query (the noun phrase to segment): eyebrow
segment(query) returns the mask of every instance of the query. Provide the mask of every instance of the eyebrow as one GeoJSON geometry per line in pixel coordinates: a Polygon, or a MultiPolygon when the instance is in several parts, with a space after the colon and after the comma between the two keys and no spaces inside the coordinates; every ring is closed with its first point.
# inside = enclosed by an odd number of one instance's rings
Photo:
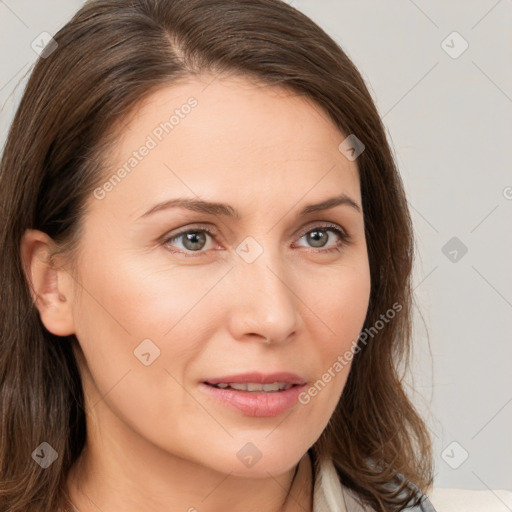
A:
{"type": "MultiPolygon", "coordinates": [[[[233,218],[238,220],[242,218],[238,211],[228,204],[188,198],[175,198],[156,204],[142,215],[138,218],[144,218],[162,210],[174,208],[181,208],[190,210],[196,212],[233,218]]],[[[299,218],[315,212],[327,210],[341,205],[345,205],[351,207],[361,214],[361,208],[355,201],[345,194],[340,195],[330,198],[318,203],[306,205],[299,213],[299,218]]]]}

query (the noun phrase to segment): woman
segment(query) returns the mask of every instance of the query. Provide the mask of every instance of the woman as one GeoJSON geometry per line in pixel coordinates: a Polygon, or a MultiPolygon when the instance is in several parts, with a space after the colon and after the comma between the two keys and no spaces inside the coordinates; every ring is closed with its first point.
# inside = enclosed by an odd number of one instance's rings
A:
{"type": "Polygon", "coordinates": [[[334,41],[308,18],[281,0],[91,0],[57,33],[36,64],[9,133],[1,165],[2,247],[0,402],[0,509],[14,512],[30,510],[189,511],[433,511],[424,494],[432,485],[431,445],[426,426],[403,391],[398,366],[410,353],[412,230],[404,192],[376,108],[356,67],[334,41]]]}

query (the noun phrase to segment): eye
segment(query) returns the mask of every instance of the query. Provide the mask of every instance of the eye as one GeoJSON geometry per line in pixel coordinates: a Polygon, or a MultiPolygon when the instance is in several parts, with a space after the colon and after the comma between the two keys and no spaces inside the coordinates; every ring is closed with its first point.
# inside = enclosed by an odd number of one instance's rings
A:
{"type": "MultiPolygon", "coordinates": [[[[306,241],[311,244],[310,251],[320,253],[324,253],[334,251],[340,251],[342,247],[351,243],[351,239],[348,233],[336,225],[331,224],[327,225],[319,225],[306,231],[302,232],[299,239],[306,238],[306,241]],[[334,233],[339,239],[332,247],[327,246],[332,237],[328,233],[334,233]],[[326,245],[328,249],[323,249],[326,245]]],[[[209,238],[215,239],[215,232],[209,228],[202,227],[182,231],[170,237],[165,239],[163,243],[170,252],[183,254],[185,256],[198,256],[208,251],[203,250],[207,244],[209,238]],[[177,250],[173,249],[175,242],[181,240],[181,247],[177,250]]]]}
{"type": "MultiPolygon", "coordinates": [[[[200,250],[204,248],[204,247],[208,237],[213,238],[214,234],[212,230],[202,227],[204,228],[191,229],[181,232],[165,240],[164,244],[168,247],[173,242],[182,238],[182,246],[185,251],[198,252],[205,252],[200,250]]],[[[168,249],[172,252],[180,253],[184,250],[178,250],[168,249]]]]}
{"type": "Polygon", "coordinates": [[[331,238],[328,233],[333,233],[338,236],[339,241],[332,246],[326,249],[322,249],[312,252],[320,252],[324,253],[334,251],[340,251],[345,245],[349,245],[351,241],[349,234],[338,226],[336,225],[331,224],[319,226],[320,225],[308,230],[302,234],[301,239],[305,237],[308,243],[312,244],[314,250],[315,249],[325,247],[331,238]]]}

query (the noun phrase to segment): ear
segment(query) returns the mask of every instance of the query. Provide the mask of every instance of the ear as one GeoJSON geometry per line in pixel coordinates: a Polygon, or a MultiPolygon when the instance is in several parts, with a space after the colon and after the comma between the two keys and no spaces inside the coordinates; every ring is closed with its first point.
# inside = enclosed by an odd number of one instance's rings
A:
{"type": "Polygon", "coordinates": [[[49,260],[49,254],[54,245],[52,239],[44,232],[37,230],[27,229],[22,237],[20,251],[23,268],[31,293],[34,302],[39,312],[42,322],[48,331],[59,336],[67,336],[75,333],[72,311],[73,287],[73,278],[66,270],[55,266],[55,263],[49,260]]]}

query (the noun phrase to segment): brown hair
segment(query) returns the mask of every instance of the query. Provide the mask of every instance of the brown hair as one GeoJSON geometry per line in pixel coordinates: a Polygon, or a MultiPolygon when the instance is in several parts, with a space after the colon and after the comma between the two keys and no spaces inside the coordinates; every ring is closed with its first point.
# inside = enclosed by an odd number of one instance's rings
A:
{"type": "Polygon", "coordinates": [[[411,482],[424,492],[433,485],[431,443],[426,426],[404,392],[398,364],[408,367],[411,339],[413,231],[403,187],[377,110],[360,74],[342,49],[308,17],[280,0],[91,0],[53,37],[58,45],[37,61],[12,124],[1,161],[0,180],[0,204],[3,210],[0,226],[1,265],[0,272],[0,511],[21,512],[33,507],[42,512],[52,512],[65,504],[63,492],[68,472],[83,448],[87,435],[81,378],[72,348],[76,336],[60,337],[46,331],[35,308],[20,258],[20,240],[28,227],[48,233],[59,252],[73,256],[79,244],[85,201],[102,179],[108,146],[116,141],[116,125],[154,91],[203,72],[240,75],[283,87],[312,99],[319,108],[323,108],[343,134],[354,134],[366,147],[357,160],[359,172],[371,277],[370,302],[364,326],[365,330],[384,324],[365,344],[360,341],[344,391],[330,422],[313,448],[313,453],[328,453],[332,458],[341,483],[378,511],[399,511],[416,496],[411,482]],[[60,456],[44,471],[30,455],[45,440],[60,456]],[[384,323],[380,318],[395,303],[402,307],[393,319],[384,323]]]}

